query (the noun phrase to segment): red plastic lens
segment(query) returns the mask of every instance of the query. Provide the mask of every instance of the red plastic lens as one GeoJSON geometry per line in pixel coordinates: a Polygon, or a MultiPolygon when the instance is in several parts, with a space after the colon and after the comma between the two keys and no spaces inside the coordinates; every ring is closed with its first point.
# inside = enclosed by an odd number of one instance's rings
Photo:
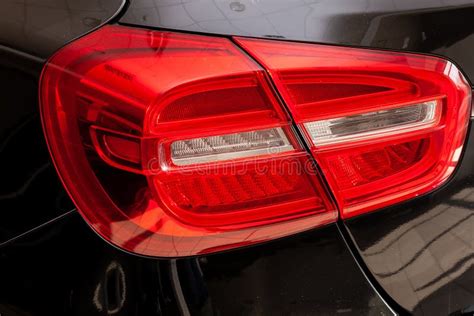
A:
{"type": "Polygon", "coordinates": [[[184,256],[241,246],[288,235],[334,221],[338,215],[321,183],[310,156],[300,145],[292,130],[290,121],[269,84],[265,71],[227,39],[145,30],[116,26],[107,26],[72,43],[59,51],[48,63],[43,72],[41,84],[42,119],[46,135],[55,164],[65,186],[87,222],[106,239],[128,251],[153,256],[184,256]]]}
{"type": "Polygon", "coordinates": [[[337,200],[343,218],[374,210],[427,192],[443,184],[453,172],[461,154],[470,114],[470,88],[457,68],[447,60],[418,55],[265,40],[236,38],[237,43],[266,68],[267,72],[227,39],[138,29],[118,26],[107,26],[72,43],[59,51],[45,66],[41,82],[41,99],[43,124],[53,159],[64,184],[84,218],[104,238],[129,251],[151,256],[185,256],[237,247],[288,235],[335,221],[337,214],[314,166],[313,157],[321,168],[337,200]],[[312,156],[305,151],[293,130],[292,123],[269,82],[271,78],[310,148],[312,156]]]}
{"type": "Polygon", "coordinates": [[[341,217],[345,218],[376,209],[422,194],[443,184],[453,172],[461,153],[468,125],[471,93],[470,88],[463,76],[453,64],[443,59],[418,55],[265,40],[236,38],[237,42],[266,68],[311,148],[314,157],[320,165],[337,200],[341,211],[341,217]]]}

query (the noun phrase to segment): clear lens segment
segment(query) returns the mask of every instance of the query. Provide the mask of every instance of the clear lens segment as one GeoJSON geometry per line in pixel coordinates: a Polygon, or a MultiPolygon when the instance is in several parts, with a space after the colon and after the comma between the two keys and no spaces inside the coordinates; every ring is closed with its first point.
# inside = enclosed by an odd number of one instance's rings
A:
{"type": "Polygon", "coordinates": [[[294,150],[294,148],[289,141],[282,128],[273,128],[247,132],[234,133],[230,134],[177,141],[171,144],[171,158],[174,164],[179,166],[219,161],[269,154],[279,153],[294,150]]]}
{"type": "Polygon", "coordinates": [[[436,124],[440,116],[440,102],[436,100],[424,102],[399,108],[370,112],[362,114],[316,121],[304,123],[304,126],[316,146],[338,143],[361,138],[379,137],[384,133],[392,133],[398,131],[409,129],[414,127],[419,128],[425,125],[428,126],[436,124]]]}

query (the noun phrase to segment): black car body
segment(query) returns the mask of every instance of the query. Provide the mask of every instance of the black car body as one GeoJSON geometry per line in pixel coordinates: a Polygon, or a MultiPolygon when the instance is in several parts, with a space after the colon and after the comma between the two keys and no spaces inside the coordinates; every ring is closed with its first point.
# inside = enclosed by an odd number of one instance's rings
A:
{"type": "Polygon", "coordinates": [[[453,175],[436,190],[374,212],[273,241],[227,251],[181,258],[157,258],[138,256],[118,249],[95,234],[83,220],[66,192],[53,165],[42,130],[38,93],[41,72],[47,60],[63,46],[107,24],[224,37],[236,36],[375,49],[437,56],[454,63],[471,83],[474,79],[474,25],[474,3],[470,1],[373,1],[365,0],[343,1],[270,0],[250,1],[152,0],[148,1],[94,0],[75,1],[57,0],[18,1],[4,0],[0,5],[0,81],[2,105],[0,119],[0,174],[3,180],[0,185],[0,315],[7,315],[300,315],[384,315],[412,313],[419,315],[469,315],[474,308],[474,234],[474,131],[468,129],[463,151],[453,175]]]}

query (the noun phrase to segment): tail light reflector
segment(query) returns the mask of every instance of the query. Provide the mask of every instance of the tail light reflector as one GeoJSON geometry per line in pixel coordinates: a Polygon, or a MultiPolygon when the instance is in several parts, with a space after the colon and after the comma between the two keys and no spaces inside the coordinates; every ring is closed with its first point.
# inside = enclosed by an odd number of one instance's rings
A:
{"type": "Polygon", "coordinates": [[[379,138],[390,135],[406,132],[410,130],[417,130],[438,124],[440,119],[442,103],[438,100],[435,100],[402,107],[389,109],[348,116],[334,118],[303,123],[304,128],[309,135],[313,144],[317,147],[322,147],[326,145],[355,141],[363,139],[379,138]]]}
{"type": "Polygon", "coordinates": [[[223,161],[225,160],[257,156],[264,154],[268,154],[270,149],[274,153],[293,151],[294,149],[281,127],[261,130],[229,134],[217,136],[204,137],[177,141],[171,144],[171,155],[172,163],[176,165],[187,165],[208,162],[223,161]]]}
{"type": "Polygon", "coordinates": [[[107,26],[66,46],[53,56],[44,69],[41,81],[41,108],[44,129],[55,165],[71,197],[88,223],[107,240],[128,251],[153,256],[184,256],[231,248],[284,236],[337,220],[337,212],[320,180],[311,157],[304,149],[295,135],[290,120],[269,83],[265,71],[227,39],[145,30],[116,26],[107,26]]]}
{"type": "Polygon", "coordinates": [[[422,194],[443,184],[453,172],[461,153],[469,121],[471,90],[460,71],[451,63],[439,58],[409,54],[256,39],[236,38],[237,42],[267,69],[269,73],[322,170],[338,202],[342,219],[383,207],[422,194]]]}

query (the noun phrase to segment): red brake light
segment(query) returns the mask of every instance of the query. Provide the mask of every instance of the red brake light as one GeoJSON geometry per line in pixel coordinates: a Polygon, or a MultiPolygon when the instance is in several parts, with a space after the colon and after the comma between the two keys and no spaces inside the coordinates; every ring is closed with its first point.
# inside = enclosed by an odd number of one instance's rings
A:
{"type": "Polygon", "coordinates": [[[238,38],[234,39],[266,69],[269,74],[228,39],[112,26],[106,26],[68,45],[51,58],[44,70],[41,82],[41,107],[44,129],[53,159],[64,184],[84,218],[104,238],[129,251],[151,256],[184,256],[232,248],[284,236],[335,221],[338,215],[313,164],[315,158],[336,198],[343,218],[380,208],[418,195],[440,186],[452,173],[460,156],[468,125],[471,93],[465,79],[454,65],[443,59],[418,55],[265,40],[238,38]],[[289,117],[274,90],[270,79],[278,90],[304,140],[299,140],[289,117]],[[303,141],[310,147],[312,156],[304,150],[303,141]]]}
{"type": "Polygon", "coordinates": [[[91,226],[106,239],[128,251],[155,256],[183,256],[236,247],[287,235],[330,222],[338,218],[335,208],[321,183],[310,156],[303,148],[293,132],[289,118],[276,97],[263,69],[242,52],[228,39],[145,30],[115,26],[107,26],[72,43],[59,51],[48,63],[43,72],[41,83],[41,104],[44,129],[55,164],[64,184],[81,213],[91,226]]]}
{"type": "Polygon", "coordinates": [[[341,217],[345,218],[386,206],[418,195],[440,186],[453,172],[461,153],[468,125],[471,93],[470,88],[463,76],[453,64],[443,59],[418,55],[265,40],[236,38],[237,42],[267,69],[299,128],[303,133],[335,196],[341,211],[341,217]]]}

